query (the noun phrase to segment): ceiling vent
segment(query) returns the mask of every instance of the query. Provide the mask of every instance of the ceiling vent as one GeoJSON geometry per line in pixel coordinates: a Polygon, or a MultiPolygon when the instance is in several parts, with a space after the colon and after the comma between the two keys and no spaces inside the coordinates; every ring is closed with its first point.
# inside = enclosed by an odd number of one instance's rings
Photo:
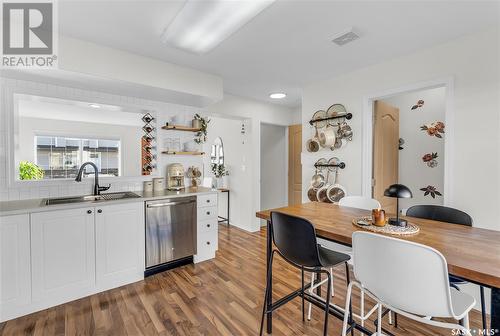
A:
{"type": "Polygon", "coordinates": [[[344,32],[338,34],[333,38],[332,42],[339,46],[342,46],[355,40],[359,39],[360,36],[356,33],[354,32],[352,28],[347,29],[349,30],[342,31],[344,32]]]}

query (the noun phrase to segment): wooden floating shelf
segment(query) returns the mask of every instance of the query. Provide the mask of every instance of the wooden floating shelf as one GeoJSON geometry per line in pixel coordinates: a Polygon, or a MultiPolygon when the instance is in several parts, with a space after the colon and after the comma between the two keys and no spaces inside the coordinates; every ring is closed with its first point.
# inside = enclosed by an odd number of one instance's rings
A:
{"type": "Polygon", "coordinates": [[[162,154],[173,155],[202,155],[206,154],[204,152],[192,151],[162,151],[162,154]]]}
{"type": "Polygon", "coordinates": [[[195,128],[186,126],[178,125],[165,125],[167,126],[163,126],[162,129],[167,130],[187,131],[193,132],[197,132],[201,130],[200,128],[195,128]]]}

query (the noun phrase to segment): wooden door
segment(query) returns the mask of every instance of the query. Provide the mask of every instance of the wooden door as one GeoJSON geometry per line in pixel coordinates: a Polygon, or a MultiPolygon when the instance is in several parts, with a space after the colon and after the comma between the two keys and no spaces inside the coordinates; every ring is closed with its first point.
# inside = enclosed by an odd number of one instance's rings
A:
{"type": "Polygon", "coordinates": [[[44,308],[72,300],[91,294],[95,288],[95,242],[94,207],[36,213],[31,215],[31,240],[32,252],[31,256],[32,270],[32,296],[33,302],[39,302],[43,303],[44,308]]]}
{"type": "Polygon", "coordinates": [[[293,125],[289,126],[289,139],[288,143],[289,159],[288,191],[288,204],[291,205],[298,204],[302,203],[302,171],[301,162],[302,140],[302,125],[293,125]]]}
{"type": "Polygon", "coordinates": [[[99,290],[105,290],[143,279],[144,275],[145,261],[144,203],[135,203],[112,205],[106,205],[97,207],[95,216],[96,238],[96,282],[99,290]]]}
{"type": "Polygon", "coordinates": [[[374,122],[373,171],[373,181],[372,186],[373,194],[373,198],[377,199],[385,210],[392,213],[396,213],[396,199],[383,196],[384,191],[389,185],[398,183],[398,173],[399,165],[398,161],[399,133],[399,109],[381,101],[375,101],[374,122]]]}

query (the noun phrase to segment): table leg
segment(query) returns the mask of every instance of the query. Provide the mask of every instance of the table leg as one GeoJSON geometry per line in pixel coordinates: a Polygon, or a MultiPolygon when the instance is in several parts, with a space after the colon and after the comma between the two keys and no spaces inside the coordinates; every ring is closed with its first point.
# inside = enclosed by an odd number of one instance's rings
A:
{"type": "Polygon", "coordinates": [[[227,224],[229,229],[230,225],[230,192],[228,189],[227,194],[227,205],[228,203],[227,210],[227,224]]]}
{"type": "MultiPolygon", "coordinates": [[[[267,309],[269,312],[266,317],[267,323],[267,332],[268,334],[272,333],[272,313],[270,313],[272,306],[272,270],[269,270],[269,273],[266,272],[266,282],[269,286],[267,298],[267,309]]],[[[267,233],[266,256],[266,271],[269,267],[270,259],[272,251],[272,229],[271,222],[267,220],[267,233]]]]}
{"type": "Polygon", "coordinates": [[[494,331],[494,335],[500,333],[500,288],[492,288],[491,295],[491,319],[490,328],[494,331]]]}

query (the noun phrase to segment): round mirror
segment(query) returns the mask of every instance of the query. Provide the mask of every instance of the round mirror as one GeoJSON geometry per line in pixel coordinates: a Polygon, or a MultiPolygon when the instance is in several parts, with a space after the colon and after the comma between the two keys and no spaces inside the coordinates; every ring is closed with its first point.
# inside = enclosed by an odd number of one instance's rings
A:
{"type": "Polygon", "coordinates": [[[224,164],[224,156],[223,143],[221,138],[217,137],[214,141],[214,142],[211,148],[211,164],[217,164],[219,165],[224,164]]]}

